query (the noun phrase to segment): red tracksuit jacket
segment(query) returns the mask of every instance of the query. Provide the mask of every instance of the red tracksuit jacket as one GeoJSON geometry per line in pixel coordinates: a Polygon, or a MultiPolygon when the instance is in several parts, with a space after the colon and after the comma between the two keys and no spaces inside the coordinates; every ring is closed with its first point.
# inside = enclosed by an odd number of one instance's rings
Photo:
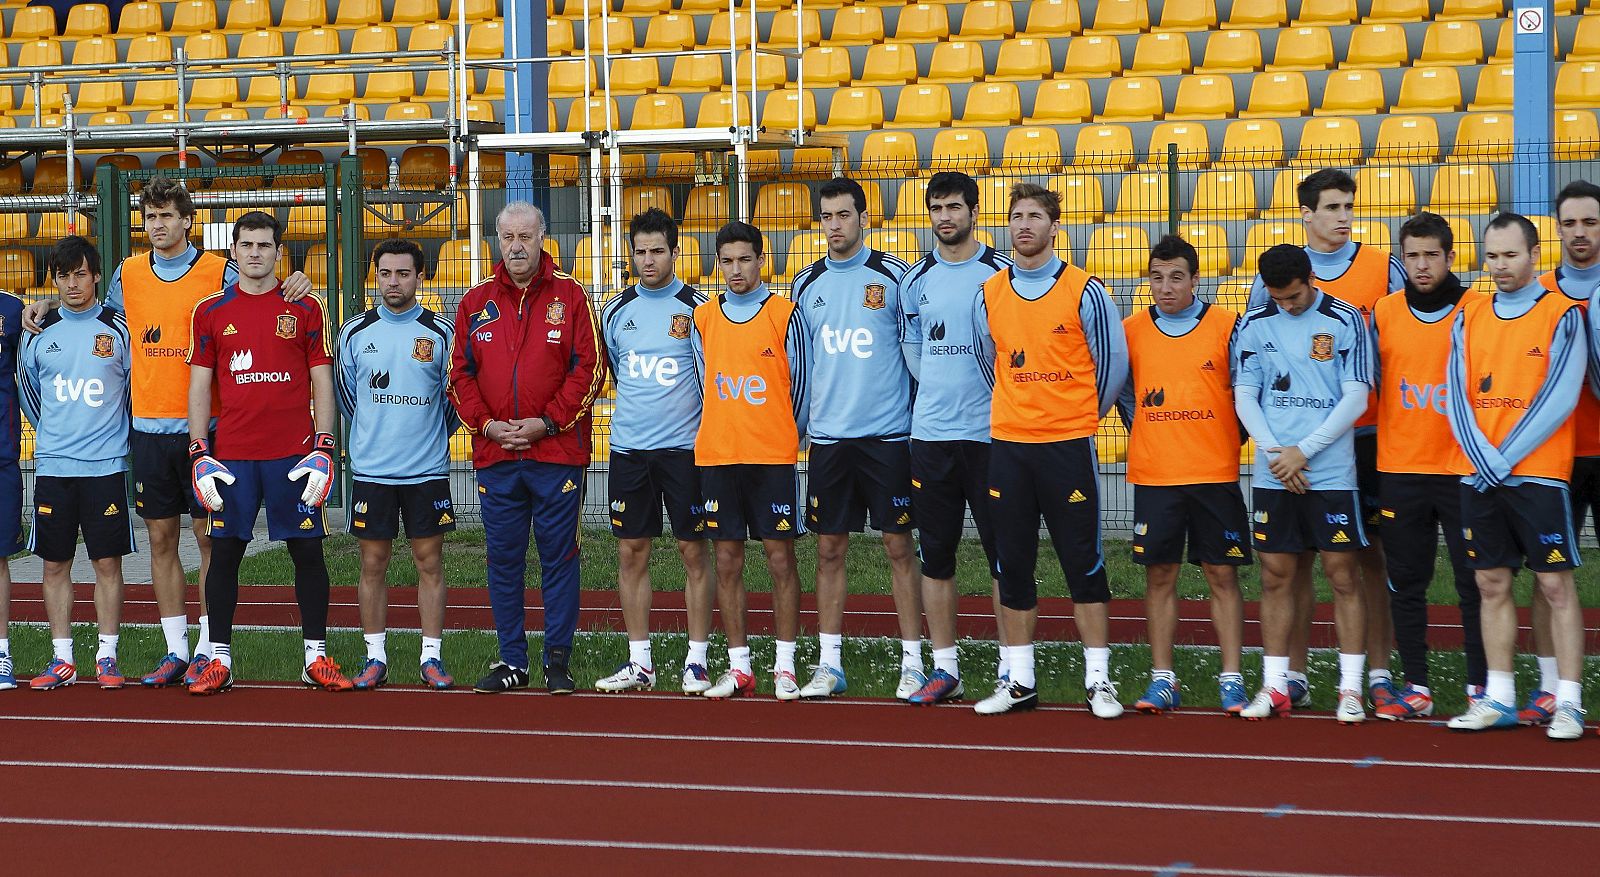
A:
{"type": "Polygon", "coordinates": [[[492,276],[467,291],[457,309],[449,391],[457,412],[473,437],[473,466],[482,469],[503,461],[526,459],[572,466],[587,466],[591,452],[591,404],[603,385],[606,367],[595,317],[584,289],[571,276],[557,270],[550,254],[541,252],[537,271],[527,289],[517,289],[501,263],[496,263],[492,276]],[[535,442],[528,451],[510,452],[482,436],[483,427],[491,420],[510,420],[546,416],[555,422],[558,433],[535,442]]]}

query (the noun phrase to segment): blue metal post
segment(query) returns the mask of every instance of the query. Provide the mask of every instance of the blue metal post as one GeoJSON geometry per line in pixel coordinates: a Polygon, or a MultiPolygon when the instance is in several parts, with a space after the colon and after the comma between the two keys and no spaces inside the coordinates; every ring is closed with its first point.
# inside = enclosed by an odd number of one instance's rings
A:
{"type": "MultiPolygon", "coordinates": [[[[505,104],[502,111],[508,133],[544,133],[547,129],[546,101],[549,64],[523,64],[508,72],[505,104]]],[[[547,52],[546,4],[543,0],[506,0],[505,54],[509,58],[543,57],[547,52]]],[[[547,210],[548,163],[545,157],[510,151],[506,157],[506,199],[527,199],[547,210]]]]}
{"type": "Polygon", "coordinates": [[[1550,211],[1553,141],[1553,90],[1552,75],[1555,25],[1551,0],[1516,0],[1512,16],[1514,32],[1514,119],[1515,155],[1512,168],[1512,209],[1525,215],[1544,214],[1550,211]]]}

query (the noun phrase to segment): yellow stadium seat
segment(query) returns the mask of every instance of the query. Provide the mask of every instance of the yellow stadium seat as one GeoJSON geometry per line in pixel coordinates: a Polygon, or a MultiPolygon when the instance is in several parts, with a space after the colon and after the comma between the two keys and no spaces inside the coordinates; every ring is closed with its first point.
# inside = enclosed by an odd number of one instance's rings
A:
{"type": "Polygon", "coordinates": [[[1152,172],[1128,174],[1121,177],[1114,211],[1108,219],[1112,222],[1150,222],[1167,220],[1171,206],[1168,180],[1165,174],[1152,172]]]}
{"type": "Polygon", "coordinates": [[[1302,0],[1299,16],[1293,23],[1297,26],[1304,25],[1313,25],[1334,26],[1352,24],[1358,17],[1358,13],[1356,0],[1302,0]]]}
{"type": "Polygon", "coordinates": [[[1231,7],[1229,19],[1221,25],[1223,29],[1262,29],[1279,27],[1288,21],[1288,15],[1285,0],[1234,0],[1231,7]]]}
{"type": "MultiPolygon", "coordinates": [[[[758,88],[765,90],[784,87],[788,81],[788,72],[785,60],[779,56],[767,54],[758,54],[755,60],[755,80],[758,88]]],[[[748,53],[739,53],[739,62],[734,68],[739,78],[740,89],[749,91],[750,61],[748,53]]],[[[811,87],[808,78],[807,87],[811,87]]]]}
{"type": "Polygon", "coordinates": [[[1210,160],[1209,136],[1205,126],[1181,121],[1167,121],[1156,125],[1151,131],[1146,152],[1146,165],[1156,168],[1165,168],[1168,162],[1168,145],[1176,146],[1178,166],[1183,169],[1203,168],[1210,160]]]}
{"type": "MultiPolygon", "coordinates": [[[[439,251],[433,281],[440,286],[457,287],[469,285],[471,277],[471,243],[468,239],[442,242],[439,251]]],[[[480,254],[479,277],[487,276],[491,268],[490,254],[493,248],[485,241],[481,243],[480,254]]],[[[326,250],[314,246],[308,250],[306,261],[309,276],[309,267],[317,256],[325,258],[326,250]]]]}
{"type": "Polygon", "coordinates": [[[1398,113],[1431,113],[1454,112],[1462,106],[1463,102],[1459,76],[1455,67],[1410,67],[1404,74],[1398,98],[1391,111],[1398,113]]]}
{"type": "MultiPolygon", "coordinates": [[[[56,84],[46,84],[40,90],[40,104],[44,117],[37,127],[58,127],[65,122],[58,115],[63,112],[67,89],[66,85],[56,84]]],[[[19,107],[19,115],[31,115],[35,106],[33,88],[24,88],[22,101],[19,107]]]]}
{"type": "MultiPolygon", "coordinates": [[[[373,103],[386,103],[406,100],[415,94],[414,73],[402,71],[393,71],[367,74],[366,85],[362,95],[362,101],[373,103]]],[[[231,84],[234,80],[203,80],[196,85],[214,82],[227,82],[231,84]]],[[[191,104],[195,102],[191,97],[191,104]]]]}
{"type": "Polygon", "coordinates": [[[916,173],[920,168],[917,145],[914,137],[910,133],[895,131],[875,131],[868,134],[863,144],[859,158],[859,170],[864,174],[893,177],[902,177],[916,173]]]}
{"type": "Polygon", "coordinates": [[[1214,222],[1253,218],[1257,209],[1254,176],[1247,171],[1215,170],[1203,173],[1197,178],[1190,209],[1185,215],[1185,221],[1205,221],[1214,222]]]}
{"type": "Polygon", "coordinates": [[[612,94],[629,95],[640,95],[656,89],[660,84],[660,70],[658,60],[654,57],[623,57],[612,60],[608,83],[612,94]]]}
{"type": "Polygon", "coordinates": [[[620,215],[625,218],[630,218],[651,208],[659,209],[671,216],[675,215],[670,191],[666,186],[629,186],[622,191],[619,209],[620,215]]]}
{"type": "Polygon", "coordinates": [[[1127,76],[1112,80],[1108,85],[1103,109],[1098,117],[1100,121],[1119,122],[1148,121],[1160,118],[1165,110],[1160,80],[1152,77],[1127,76]]]}
{"type": "Polygon", "coordinates": [[[707,38],[701,47],[727,49],[730,45],[730,20],[732,29],[737,35],[736,40],[740,45],[748,42],[750,30],[750,20],[745,10],[738,10],[731,20],[724,4],[722,10],[712,16],[707,38]]]}
{"type": "Polygon", "coordinates": [[[959,36],[964,39],[1005,38],[1012,36],[1016,31],[1011,3],[1004,0],[975,0],[964,5],[962,12],[962,21],[959,36]]]}
{"type": "Polygon", "coordinates": [[[898,84],[915,82],[918,76],[915,47],[905,44],[891,44],[874,44],[867,49],[860,83],[865,84],[898,84]]]}
{"type": "MultiPolygon", "coordinates": [[[[896,42],[933,43],[946,39],[949,35],[949,18],[945,5],[932,3],[916,3],[905,7],[901,10],[892,41],[896,42]]],[[[782,44],[775,35],[770,42],[782,44]]],[[[775,28],[777,20],[783,18],[784,14],[780,13],[775,20],[775,28]]]]}
{"type": "Polygon", "coordinates": [[[1221,277],[1232,273],[1231,253],[1227,239],[1227,233],[1222,225],[1211,223],[1184,222],[1178,226],[1178,235],[1195,247],[1200,262],[1199,271],[1201,276],[1221,277]]]}
{"type": "Polygon", "coordinates": [[[960,40],[937,43],[933,49],[928,75],[919,80],[925,83],[973,82],[984,78],[985,70],[981,43],[960,40]]]}
{"type": "Polygon", "coordinates": [[[1508,65],[1489,65],[1479,69],[1474,99],[1466,108],[1470,111],[1509,111],[1513,108],[1514,94],[1514,66],[1508,65]]]}
{"type": "Polygon", "coordinates": [[[953,123],[960,127],[983,126],[999,126],[1016,124],[1022,117],[1019,89],[1015,84],[1010,82],[978,84],[969,90],[962,117],[953,123]]]}
{"type": "Polygon", "coordinates": [[[244,33],[260,30],[265,30],[274,28],[270,0],[230,0],[223,27],[224,31],[230,33],[244,33]]]}
{"type": "Polygon", "coordinates": [[[980,129],[946,129],[938,132],[935,136],[931,152],[930,171],[957,170],[972,174],[986,173],[990,165],[989,145],[985,132],[980,129]]]}
{"type": "Polygon", "coordinates": [[[32,252],[22,249],[0,249],[0,287],[9,290],[19,290],[33,285],[35,276],[35,262],[32,252]]]}
{"type": "Polygon", "coordinates": [[[188,34],[183,44],[184,50],[191,60],[216,60],[228,57],[227,39],[224,35],[213,33],[188,34]]]}
{"type": "Polygon", "coordinates": [[[109,10],[106,5],[97,3],[74,4],[68,13],[63,35],[69,37],[91,37],[109,34],[111,30],[109,10]]]}
{"type": "MultiPolygon", "coordinates": [[[[1225,308],[1237,314],[1243,314],[1247,309],[1248,297],[1252,284],[1248,281],[1229,281],[1219,285],[1213,295],[1212,303],[1220,307],[1225,308]]],[[[1253,456],[1254,451],[1251,447],[1247,452],[1253,456]]],[[[1250,462],[1252,458],[1248,457],[1243,461],[1250,462]]]]}
{"type": "MultiPolygon", "coordinates": [[[[1586,15],[1579,18],[1571,47],[1565,56],[1566,61],[1583,60],[1600,60],[1600,16],[1586,15]]],[[[1472,26],[1463,23],[1464,28],[1472,26]]],[[[1479,54],[1481,58],[1481,43],[1479,54]]]]}
{"type": "Polygon", "coordinates": [[[1504,0],[1444,0],[1442,8],[1436,19],[1441,21],[1470,19],[1488,19],[1503,17],[1506,13],[1504,0]]]}
{"type": "Polygon", "coordinates": [[[119,62],[116,43],[113,39],[100,37],[81,38],[76,41],[71,56],[71,64],[75,66],[96,67],[119,62]]]}
{"type": "Polygon", "coordinates": [[[1553,270],[1562,262],[1562,251],[1557,222],[1553,217],[1542,215],[1530,215],[1526,217],[1535,225],[1541,245],[1541,254],[1535,265],[1535,270],[1541,273],[1553,270]]]}
{"type": "MultiPolygon", "coordinates": [[[[68,163],[64,155],[52,155],[38,159],[34,172],[32,191],[37,194],[59,194],[67,191],[67,173],[68,163]]],[[[77,188],[84,188],[85,175],[80,161],[76,169],[77,188]]]]}
{"type": "Polygon", "coordinates": [[[1138,33],[1148,30],[1150,26],[1148,0],[1099,0],[1096,6],[1095,18],[1092,27],[1085,33],[1105,35],[1118,35],[1138,33]]]}
{"type": "Polygon", "coordinates": [[[1325,82],[1323,104],[1314,111],[1314,115],[1368,115],[1382,111],[1385,106],[1383,83],[1378,71],[1366,70],[1339,70],[1333,72],[1325,82]]]}
{"type": "Polygon", "coordinates": [[[950,92],[946,86],[938,84],[908,86],[901,89],[897,101],[894,118],[894,125],[902,127],[936,127],[949,124],[953,117],[950,92]]]}
{"type": "Polygon", "coordinates": [[[753,210],[754,222],[757,226],[779,228],[810,229],[813,217],[810,190],[803,185],[779,182],[764,185],[758,190],[753,210]]]}
{"type": "Polygon", "coordinates": [[[121,108],[126,101],[123,82],[92,82],[79,85],[74,107],[79,112],[96,113],[121,108]]]}
{"type": "Polygon", "coordinates": [[[1026,124],[1077,124],[1089,120],[1093,114],[1090,93],[1087,85],[1082,79],[1059,79],[1039,83],[1035,96],[1033,113],[1024,120],[1026,124]]]}
{"type": "MultiPolygon", "coordinates": [[[[603,47],[612,54],[625,53],[630,52],[634,47],[634,29],[632,20],[625,18],[612,18],[602,26],[591,21],[590,30],[590,38],[593,42],[596,54],[603,47]]],[[[745,22],[741,35],[746,33],[749,25],[745,22]]],[[[727,31],[723,31],[724,38],[727,31]]]]}
{"type": "Polygon", "coordinates": [[[326,104],[347,102],[353,100],[355,95],[355,78],[353,74],[337,74],[326,73],[310,75],[306,80],[301,96],[302,101],[313,104],[326,104]]]}
{"type": "Polygon", "coordinates": [[[815,92],[809,89],[802,93],[794,89],[768,91],[763,103],[760,123],[770,129],[778,130],[815,129],[817,122],[817,111],[815,103],[815,92]]]}
{"type": "Polygon", "coordinates": [[[33,40],[45,38],[56,38],[57,30],[55,10],[49,6],[26,6],[15,11],[9,36],[13,40],[33,40]]]}
{"type": "Polygon", "coordinates": [[[446,13],[445,20],[453,22],[458,20],[458,6],[464,6],[465,19],[469,22],[479,22],[489,20],[495,17],[497,13],[497,5],[496,0],[451,0],[446,13]]]}
{"type": "MultiPolygon", "coordinates": [[[[650,51],[678,51],[693,47],[696,41],[693,16],[673,13],[651,16],[648,23],[643,48],[650,51]]],[[[558,19],[549,19],[552,23],[558,19]]],[[[679,61],[688,59],[679,57],[679,61]]]]}
{"type": "Polygon", "coordinates": [[[286,109],[280,106],[269,107],[264,114],[264,118],[271,119],[284,119],[289,118],[302,119],[309,118],[309,112],[306,107],[297,105],[290,105],[286,109]]]}
{"type": "Polygon", "coordinates": [[[1169,119],[1182,120],[1222,119],[1233,115],[1235,111],[1235,95],[1233,81],[1229,76],[1189,75],[1180,80],[1173,113],[1167,115],[1169,119]]]}
{"type": "Polygon", "coordinates": [[[1326,27],[1313,26],[1287,29],[1280,32],[1273,60],[1266,68],[1268,72],[1314,70],[1325,69],[1334,65],[1334,51],[1331,33],[1326,27]]]}
{"type": "Polygon", "coordinates": [[[1515,140],[1512,115],[1508,113],[1473,113],[1461,117],[1454,140],[1455,144],[1448,158],[1452,162],[1509,162],[1513,155],[1515,140]]]}
{"type": "Polygon", "coordinates": [[[1431,116],[1411,116],[1391,115],[1384,118],[1379,127],[1371,158],[1374,164],[1411,164],[1432,163],[1438,160],[1440,148],[1439,134],[1436,120],[1431,116]]]}
{"type": "Polygon", "coordinates": [[[1479,270],[1476,235],[1469,217],[1457,215],[1445,215],[1444,218],[1452,229],[1454,240],[1455,260],[1452,264],[1452,270],[1461,273],[1479,270]]]}
{"type": "Polygon", "coordinates": [[[1116,280],[1142,277],[1147,271],[1150,245],[1149,236],[1145,229],[1139,226],[1108,225],[1095,228],[1086,247],[1085,269],[1091,274],[1104,280],[1116,280]]]}
{"type": "Polygon", "coordinates": [[[167,65],[173,60],[171,40],[163,34],[150,34],[137,37],[128,42],[125,58],[127,62],[155,65],[167,65]]]}
{"type": "Polygon", "coordinates": [[[1438,21],[1430,24],[1425,32],[1421,56],[1418,63],[1422,65],[1442,66],[1449,65],[1474,65],[1482,62],[1484,51],[1482,33],[1476,23],[1456,21],[1438,21]]]}
{"type": "Polygon", "coordinates": [[[571,101],[568,112],[566,131],[570,132],[611,130],[621,122],[617,102],[614,97],[608,101],[604,97],[597,96],[582,100],[571,101]]]}
{"type": "Polygon", "coordinates": [[[428,104],[418,103],[398,103],[388,105],[385,109],[383,118],[387,120],[398,120],[407,121],[429,119],[433,117],[431,108],[428,104]]]}
{"type": "Polygon", "coordinates": [[[661,90],[676,93],[698,93],[715,92],[723,86],[722,59],[716,56],[681,56],[674,59],[670,82],[661,90]]]}
{"type": "Polygon", "coordinates": [[[1192,65],[1187,37],[1180,33],[1161,32],[1140,35],[1136,42],[1132,73],[1151,76],[1174,75],[1186,72],[1192,65]]]}
{"type": "MultiPolygon", "coordinates": [[[[90,127],[125,125],[132,124],[132,115],[126,112],[117,111],[96,113],[90,116],[88,123],[90,127]]],[[[247,114],[240,111],[242,115],[247,116],[247,114]]]]}
{"type": "Polygon", "coordinates": [[[1216,165],[1235,165],[1243,167],[1276,167],[1284,162],[1284,140],[1281,126],[1278,122],[1269,120],[1241,120],[1231,121],[1225,130],[1223,144],[1216,165]]]}
{"type": "Polygon", "coordinates": [[[1157,32],[1180,32],[1205,31],[1213,29],[1219,22],[1214,0],[1167,0],[1163,5],[1162,13],[1159,26],[1152,29],[1157,32]]]}
{"type": "Polygon", "coordinates": [[[416,25],[411,28],[407,41],[407,51],[439,51],[444,47],[446,40],[454,34],[454,29],[440,22],[435,21],[426,24],[416,25]]]}
{"type": "Polygon", "coordinates": [[[1294,221],[1275,221],[1259,222],[1251,225],[1247,231],[1244,249],[1244,258],[1239,267],[1247,274],[1254,274],[1260,257],[1267,249],[1280,244],[1290,244],[1303,247],[1306,243],[1304,225],[1298,219],[1294,221]]]}
{"type": "Polygon", "coordinates": [[[1261,44],[1258,32],[1251,30],[1233,30],[1229,31],[1216,31],[1208,35],[1204,56],[1203,64],[1195,69],[1197,73],[1228,73],[1260,70],[1263,64],[1261,44]]]}
{"type": "Polygon", "coordinates": [[[589,89],[598,90],[600,80],[592,62],[579,59],[570,59],[550,63],[547,84],[548,95],[553,98],[572,97],[582,97],[585,93],[585,72],[587,68],[589,89]]]}
{"type": "Polygon", "coordinates": [[[682,220],[682,229],[688,231],[713,231],[719,228],[733,216],[734,205],[729,202],[727,186],[703,185],[694,187],[688,195],[682,220]]]}
{"type": "MultiPolygon", "coordinates": [[[[794,275],[825,256],[827,252],[827,241],[825,236],[820,234],[802,233],[793,236],[786,251],[783,271],[775,278],[784,284],[792,282],[794,275]]],[[[768,256],[768,265],[775,261],[777,253],[768,256]]]]}
{"type": "Polygon", "coordinates": [[[1308,121],[1302,129],[1299,149],[1290,163],[1297,165],[1314,165],[1319,168],[1329,166],[1352,165],[1360,162],[1363,156],[1364,142],[1359,125],[1353,118],[1341,117],[1324,117],[1308,121]]]}
{"type": "Polygon", "coordinates": [[[1586,110],[1557,111],[1554,122],[1555,159],[1566,161],[1577,161],[1590,160],[1600,156],[1600,126],[1593,111],[1586,110]]]}
{"type": "Polygon", "coordinates": [[[1036,0],[1028,6],[1025,35],[1036,37],[1058,37],[1076,34],[1082,29],[1079,6],[1077,0],[1036,0]]]}
{"type": "MultiPolygon", "coordinates": [[[[1099,177],[1089,174],[1052,175],[1047,186],[1057,193],[1061,201],[1062,222],[1074,224],[1098,223],[1103,218],[1105,201],[1099,177]]],[[[1064,238],[1065,234],[1059,234],[1057,238],[1064,238]]]]}
{"type": "Polygon", "coordinates": [[[136,82],[130,107],[137,110],[146,110],[164,107],[176,107],[178,99],[177,85],[175,81],[159,80],[145,80],[136,82]]]}
{"type": "Polygon", "coordinates": [[[685,111],[682,99],[674,94],[645,96],[634,103],[631,127],[640,130],[655,130],[686,127],[685,111]]]}
{"type": "Polygon", "coordinates": [[[1397,24],[1419,22],[1424,20],[1430,15],[1429,0],[1373,0],[1369,13],[1362,20],[1368,23],[1392,23],[1397,24]]]}
{"type": "Polygon", "coordinates": [[[151,2],[129,3],[123,7],[118,19],[117,32],[118,36],[125,37],[159,33],[164,30],[163,15],[159,3],[151,2]]]}
{"type": "Polygon", "coordinates": [[[679,255],[675,261],[675,272],[686,283],[692,285],[700,283],[705,275],[703,268],[705,260],[702,253],[699,240],[692,236],[682,236],[679,241],[679,255]]]}
{"type": "Polygon", "coordinates": [[[322,0],[284,0],[278,24],[284,31],[291,31],[321,27],[327,24],[327,4],[322,0]]]}
{"type": "Polygon", "coordinates": [[[994,73],[987,78],[993,81],[1015,80],[1032,81],[1047,79],[1053,70],[1050,46],[1048,40],[1023,37],[1001,41],[994,73]]]}
{"type": "MultiPolygon", "coordinates": [[[[728,128],[734,125],[734,96],[728,93],[718,93],[705,96],[700,102],[695,127],[708,128],[728,128]]],[[[738,99],[738,116],[740,125],[748,125],[751,118],[751,108],[747,97],[741,94],[738,99]]]]}
{"type": "MultiPolygon", "coordinates": [[[[53,37],[32,40],[21,45],[17,66],[23,68],[58,66],[64,64],[62,45],[53,37]]],[[[44,8],[42,7],[25,7],[29,8],[44,8]]]]}
{"type": "Polygon", "coordinates": [[[828,121],[820,126],[823,131],[849,131],[864,130],[881,127],[884,120],[884,110],[881,92],[876,87],[835,89],[831,97],[828,114],[828,121]]]}
{"type": "Polygon", "coordinates": [[[381,0],[342,0],[337,4],[334,22],[337,26],[354,28],[384,23],[381,0]]]}
{"type": "Polygon", "coordinates": [[[1135,154],[1131,129],[1124,125],[1108,124],[1080,125],[1075,140],[1072,165],[1075,170],[1107,172],[1128,170],[1134,163],[1135,154]]]}
{"type": "Polygon", "coordinates": [[[835,15],[827,44],[838,46],[848,46],[869,45],[882,41],[885,35],[883,15],[880,7],[861,5],[853,5],[842,9],[835,15]]]}
{"type": "Polygon", "coordinates": [[[1593,106],[1595,95],[1600,94],[1600,62],[1569,62],[1560,65],[1557,73],[1555,87],[1555,97],[1556,107],[1560,109],[1589,108],[1593,106]]]}
{"type": "MultiPolygon", "coordinates": [[[[350,54],[390,54],[398,51],[398,38],[394,28],[386,25],[370,25],[354,31],[351,38],[350,54]]],[[[358,62],[347,62],[370,64],[375,63],[371,60],[358,62]]]]}
{"type": "Polygon", "coordinates": [[[1061,164],[1062,151],[1059,136],[1053,127],[1014,127],[1006,132],[999,169],[1010,172],[1041,174],[1054,172],[1061,164]]]}
{"type": "Polygon", "coordinates": [[[916,261],[925,251],[920,244],[917,235],[912,231],[880,230],[871,232],[867,235],[866,244],[869,248],[897,256],[907,261],[916,261]]]}
{"type": "Polygon", "coordinates": [[[293,54],[298,57],[340,54],[340,36],[338,31],[331,28],[317,27],[295,35],[293,54]]]}
{"type": "Polygon", "coordinates": [[[927,178],[913,178],[904,180],[900,185],[897,193],[893,218],[887,218],[883,226],[891,228],[921,228],[927,226],[926,203],[927,178]]]}
{"type": "Polygon", "coordinates": [[[1476,165],[1446,165],[1439,168],[1435,173],[1428,203],[1431,210],[1440,213],[1486,213],[1498,209],[1498,193],[1493,168],[1476,165]]]}
{"type": "Polygon", "coordinates": [[[1354,220],[1351,225],[1351,239],[1363,245],[1387,251],[1392,249],[1393,244],[1391,232],[1387,223],[1373,220],[1354,220]]]}
{"type": "Polygon", "coordinates": [[[1365,24],[1352,28],[1345,61],[1341,66],[1348,69],[1355,68],[1381,69],[1401,66],[1411,59],[1404,29],[1397,25],[1381,24],[1365,24]]]}
{"type": "Polygon", "coordinates": [[[238,57],[242,58],[279,56],[287,54],[282,34],[275,30],[259,30],[240,35],[238,47],[238,57]]]}
{"type": "Polygon", "coordinates": [[[1355,214],[1359,217],[1379,218],[1386,217],[1405,217],[1415,213],[1417,205],[1415,177],[1408,167],[1369,167],[1359,168],[1353,176],[1357,185],[1356,207],[1355,214]]]}
{"type": "Polygon", "coordinates": [[[1064,64],[1060,76],[1067,78],[1103,78],[1118,74],[1123,70],[1119,40],[1110,36],[1085,36],[1072,39],[1068,43],[1064,64]]]}

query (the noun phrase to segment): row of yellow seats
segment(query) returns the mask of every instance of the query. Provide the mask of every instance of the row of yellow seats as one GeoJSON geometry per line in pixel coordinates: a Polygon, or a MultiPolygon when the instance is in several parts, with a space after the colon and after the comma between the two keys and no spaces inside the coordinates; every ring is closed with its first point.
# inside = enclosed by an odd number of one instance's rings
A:
{"type": "MultiPolygon", "coordinates": [[[[112,33],[124,37],[164,33],[188,34],[237,33],[274,27],[293,32],[330,25],[353,28],[388,22],[397,26],[441,21],[438,0],[395,0],[390,18],[383,17],[382,0],[283,0],[281,13],[274,22],[270,0],[229,0],[227,15],[220,28],[215,0],[181,0],[175,3],[139,2],[124,5],[113,29],[109,8],[103,4],[76,4],[69,10],[63,30],[58,29],[55,9],[50,6],[30,6],[14,11],[8,36],[12,40],[26,40],[57,36],[59,30],[66,37],[101,37],[112,33]],[[173,7],[170,19],[165,15],[164,5],[173,7]]],[[[464,2],[468,22],[486,21],[499,17],[496,0],[451,0],[445,22],[457,20],[457,4],[464,2]]]]}
{"type": "MultiPolygon", "coordinates": [[[[1376,0],[1368,17],[1360,17],[1356,0],[1302,0],[1299,16],[1290,21],[1285,0],[1235,0],[1228,21],[1219,21],[1214,0],[1165,0],[1159,25],[1152,27],[1146,0],[1100,0],[1091,26],[1084,30],[1077,0],[1047,0],[1030,4],[1022,27],[1018,27],[1010,0],[978,0],[961,4],[959,29],[951,31],[949,11],[943,3],[914,3],[901,9],[891,36],[880,6],[900,6],[901,2],[859,3],[835,11],[826,42],[837,47],[887,42],[924,43],[948,38],[952,34],[967,40],[1007,38],[1019,35],[1042,38],[1079,35],[1112,36],[1150,32],[1175,33],[1220,29],[1268,29],[1286,26],[1348,26],[1359,20],[1372,25],[1417,22],[1428,19],[1429,0],[1376,0]]],[[[636,46],[646,51],[679,50],[694,47],[722,48],[747,41],[751,26],[747,10],[729,15],[725,6],[624,13],[602,23],[597,0],[589,11],[589,38],[594,48],[621,54],[635,49],[636,19],[647,18],[645,37],[636,46]],[[694,12],[713,12],[704,43],[699,42],[694,12]]],[[[761,36],[778,46],[823,44],[818,6],[808,3],[805,10],[786,10],[776,14],[761,36]]],[[[1446,0],[1436,21],[1462,21],[1503,17],[1507,13],[1504,0],[1446,0]]],[[[550,52],[573,50],[584,18],[581,5],[568,3],[578,10],[547,21],[550,52]]],[[[1577,0],[1558,0],[1555,14],[1572,14],[1577,0]]]]}

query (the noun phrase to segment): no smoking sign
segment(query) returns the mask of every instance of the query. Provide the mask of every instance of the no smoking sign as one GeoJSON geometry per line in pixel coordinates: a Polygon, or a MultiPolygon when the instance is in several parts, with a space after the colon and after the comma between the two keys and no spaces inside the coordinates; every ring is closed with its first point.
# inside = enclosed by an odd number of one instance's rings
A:
{"type": "Polygon", "coordinates": [[[1542,35],[1545,31],[1545,15],[1542,7],[1524,7],[1518,9],[1516,15],[1516,34],[1542,35]]]}

